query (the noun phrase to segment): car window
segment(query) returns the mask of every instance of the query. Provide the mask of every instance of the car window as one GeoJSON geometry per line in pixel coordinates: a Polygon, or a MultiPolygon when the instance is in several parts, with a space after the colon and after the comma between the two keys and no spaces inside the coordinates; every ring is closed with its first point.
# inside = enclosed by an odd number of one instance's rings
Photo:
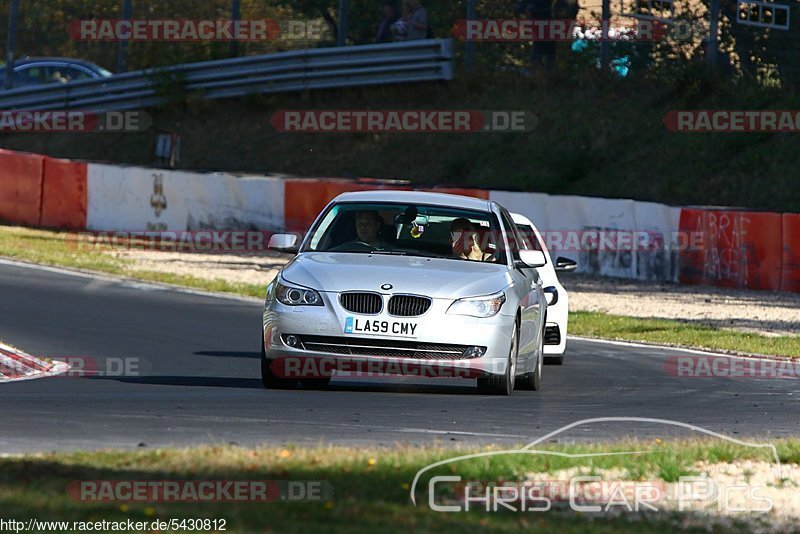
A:
{"type": "Polygon", "coordinates": [[[515,260],[519,259],[519,250],[524,249],[522,244],[522,239],[518,234],[516,226],[513,222],[509,214],[503,210],[501,215],[505,228],[506,226],[511,256],[515,260]]]}
{"type": "Polygon", "coordinates": [[[393,254],[505,263],[505,256],[496,243],[501,240],[499,223],[493,213],[430,205],[410,205],[406,203],[377,203],[343,202],[331,206],[311,231],[303,251],[393,254]]]}
{"type": "Polygon", "coordinates": [[[541,244],[537,238],[536,234],[530,226],[523,224],[515,224],[522,242],[523,249],[543,251],[541,244]]]}
{"type": "Polygon", "coordinates": [[[93,79],[88,73],[81,69],[75,67],[65,66],[50,66],[48,69],[48,79],[52,82],[67,83],[74,80],[93,79]]]}
{"type": "Polygon", "coordinates": [[[38,66],[23,66],[14,70],[13,80],[15,85],[40,84],[45,82],[45,71],[44,67],[38,66]]]}

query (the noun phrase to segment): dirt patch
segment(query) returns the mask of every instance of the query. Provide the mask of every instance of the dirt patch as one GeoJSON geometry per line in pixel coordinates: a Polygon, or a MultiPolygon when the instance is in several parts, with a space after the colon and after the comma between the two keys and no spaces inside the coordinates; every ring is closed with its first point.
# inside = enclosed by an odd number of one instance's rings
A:
{"type": "Polygon", "coordinates": [[[223,280],[234,283],[255,284],[267,285],[275,276],[288,259],[282,256],[267,256],[263,254],[213,254],[168,252],[144,250],[119,250],[108,253],[113,256],[124,260],[129,271],[133,273],[137,271],[157,271],[180,275],[187,275],[208,280],[223,280]]]}

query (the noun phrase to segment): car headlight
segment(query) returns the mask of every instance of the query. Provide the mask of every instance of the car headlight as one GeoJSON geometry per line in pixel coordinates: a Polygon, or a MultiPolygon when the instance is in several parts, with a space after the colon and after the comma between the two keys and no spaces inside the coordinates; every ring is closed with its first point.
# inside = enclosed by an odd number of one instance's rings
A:
{"type": "Polygon", "coordinates": [[[450,314],[464,315],[482,318],[490,317],[497,314],[506,300],[505,294],[502,291],[494,294],[484,296],[464,298],[457,300],[451,305],[447,311],[450,314]]]}
{"type": "Polygon", "coordinates": [[[278,301],[285,305],[294,306],[322,306],[323,302],[321,297],[318,292],[311,289],[291,286],[286,285],[277,281],[277,286],[276,297],[278,301]]]}

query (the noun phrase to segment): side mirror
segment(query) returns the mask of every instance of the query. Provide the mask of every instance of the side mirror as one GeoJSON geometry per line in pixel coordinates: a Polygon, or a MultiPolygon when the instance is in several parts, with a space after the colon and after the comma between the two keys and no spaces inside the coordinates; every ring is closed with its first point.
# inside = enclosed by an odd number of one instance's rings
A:
{"type": "Polygon", "coordinates": [[[554,267],[555,271],[564,272],[570,272],[575,270],[577,266],[577,262],[571,259],[563,257],[558,257],[555,262],[555,266],[554,267]]]}
{"type": "Polygon", "coordinates": [[[546,258],[543,251],[535,250],[520,250],[519,252],[520,260],[517,265],[518,268],[536,268],[544,266],[546,263],[546,258]],[[523,265],[519,265],[520,262],[523,265]]]}
{"type": "Polygon", "coordinates": [[[299,249],[299,245],[297,242],[297,236],[293,234],[275,234],[270,237],[268,245],[268,249],[276,252],[293,253],[297,253],[299,249]]]}

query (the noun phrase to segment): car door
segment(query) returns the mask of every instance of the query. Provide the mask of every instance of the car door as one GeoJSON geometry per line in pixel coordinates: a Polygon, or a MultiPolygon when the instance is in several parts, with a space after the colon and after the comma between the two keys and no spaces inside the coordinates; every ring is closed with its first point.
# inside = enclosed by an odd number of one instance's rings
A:
{"type": "Polygon", "coordinates": [[[522,310],[522,321],[520,327],[520,366],[526,370],[530,371],[534,362],[528,362],[529,359],[534,357],[542,334],[543,308],[543,295],[540,277],[536,269],[523,267],[519,265],[520,260],[519,251],[523,249],[522,238],[507,211],[501,209],[501,218],[507,234],[509,246],[508,252],[511,257],[513,267],[511,272],[515,282],[514,286],[518,293],[522,310]]]}

